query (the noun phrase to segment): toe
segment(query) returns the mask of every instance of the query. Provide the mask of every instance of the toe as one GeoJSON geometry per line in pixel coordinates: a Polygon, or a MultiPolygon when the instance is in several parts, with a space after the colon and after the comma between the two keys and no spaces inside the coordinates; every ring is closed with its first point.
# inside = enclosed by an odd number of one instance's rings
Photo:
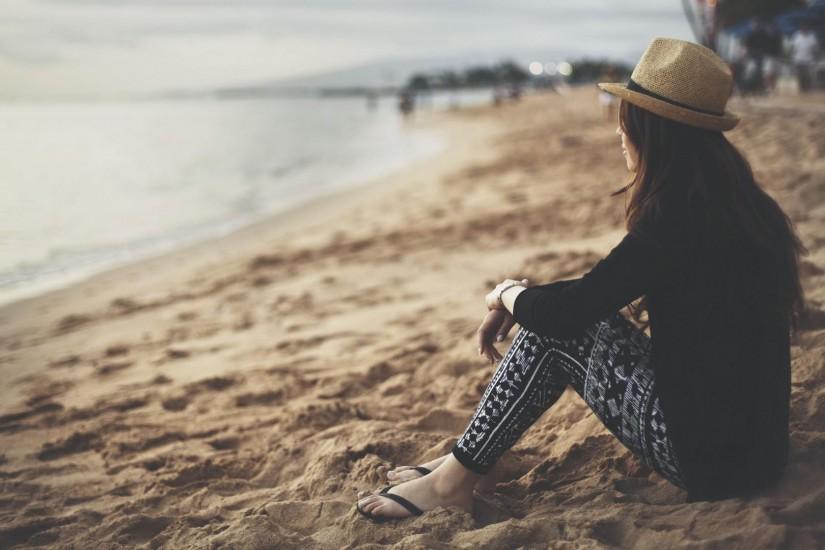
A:
{"type": "Polygon", "coordinates": [[[411,471],[406,471],[397,477],[394,481],[406,482],[422,477],[419,473],[413,470],[409,470],[411,471]]]}
{"type": "Polygon", "coordinates": [[[412,466],[401,466],[387,473],[386,477],[394,481],[397,480],[401,480],[405,481],[416,477],[412,466]],[[411,471],[414,475],[409,475],[411,471]]]}
{"type": "Polygon", "coordinates": [[[369,499],[369,498],[379,494],[380,490],[381,489],[375,489],[373,490],[363,490],[359,491],[358,496],[359,500],[364,499],[369,499]]]}
{"type": "Polygon", "coordinates": [[[396,475],[400,473],[408,470],[412,468],[412,466],[405,465],[403,466],[399,466],[389,471],[388,474],[396,475]]]}
{"type": "Polygon", "coordinates": [[[409,517],[413,514],[394,501],[382,498],[372,509],[370,513],[374,516],[379,516],[397,518],[409,517]]]}
{"type": "Polygon", "coordinates": [[[370,513],[375,516],[382,516],[386,517],[390,515],[386,512],[389,508],[388,506],[383,504],[378,504],[380,505],[375,506],[370,513]]]}

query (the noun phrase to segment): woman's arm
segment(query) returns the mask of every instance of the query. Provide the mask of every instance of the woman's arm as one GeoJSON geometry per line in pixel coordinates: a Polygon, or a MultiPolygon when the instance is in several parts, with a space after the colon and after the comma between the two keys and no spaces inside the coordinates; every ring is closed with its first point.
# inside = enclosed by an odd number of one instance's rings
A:
{"type": "MultiPolygon", "coordinates": [[[[502,302],[505,306],[506,310],[512,315],[513,312],[515,299],[521,291],[525,289],[528,285],[523,286],[525,287],[514,287],[503,292],[501,296],[502,302]],[[504,296],[509,293],[509,297],[504,296]]],[[[530,288],[542,289],[552,291],[558,290],[567,286],[580,280],[578,277],[573,279],[567,279],[559,280],[549,283],[538,285],[529,285],[530,288]]]]}
{"type": "MultiPolygon", "coordinates": [[[[513,313],[515,301],[518,295],[528,287],[515,286],[506,290],[501,295],[502,302],[508,312],[513,313]]],[[[565,279],[545,284],[530,286],[529,288],[539,289],[547,291],[556,291],[580,280],[578,279],[565,279]]]]}
{"type": "Polygon", "coordinates": [[[592,324],[619,310],[647,292],[652,285],[663,276],[664,252],[647,239],[643,239],[629,232],[614,248],[587,273],[578,279],[562,281],[531,288],[513,287],[502,293],[502,301],[517,323],[533,332],[550,337],[567,338],[575,336],[592,324]]]}

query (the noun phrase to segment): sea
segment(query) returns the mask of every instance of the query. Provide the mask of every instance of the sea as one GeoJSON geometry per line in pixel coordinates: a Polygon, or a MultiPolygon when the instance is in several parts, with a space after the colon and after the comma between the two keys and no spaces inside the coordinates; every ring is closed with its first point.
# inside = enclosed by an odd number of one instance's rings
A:
{"type": "MultiPolygon", "coordinates": [[[[229,233],[308,200],[396,171],[415,161],[437,154],[447,145],[440,133],[415,127],[399,113],[395,96],[381,97],[372,105],[364,97],[206,97],[134,99],[9,101],[0,103],[0,197],[0,305],[26,298],[85,279],[96,273],[229,233]]],[[[492,89],[433,94],[426,108],[443,109],[491,102],[492,89]]]]}

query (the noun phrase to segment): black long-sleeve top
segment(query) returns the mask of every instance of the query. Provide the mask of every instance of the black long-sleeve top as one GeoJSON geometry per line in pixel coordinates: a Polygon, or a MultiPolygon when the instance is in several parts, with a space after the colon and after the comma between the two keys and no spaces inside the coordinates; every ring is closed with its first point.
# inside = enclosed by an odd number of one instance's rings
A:
{"type": "Polygon", "coordinates": [[[775,290],[775,258],[736,238],[714,241],[710,246],[691,245],[691,238],[665,238],[665,233],[630,232],[584,276],[529,288],[517,295],[513,308],[514,320],[531,332],[568,339],[645,294],[651,333],[651,361],[661,405],[688,490],[688,501],[711,500],[739,496],[767,486],[780,477],[788,457],[790,384],[790,329],[788,320],[780,313],[775,290]]]}

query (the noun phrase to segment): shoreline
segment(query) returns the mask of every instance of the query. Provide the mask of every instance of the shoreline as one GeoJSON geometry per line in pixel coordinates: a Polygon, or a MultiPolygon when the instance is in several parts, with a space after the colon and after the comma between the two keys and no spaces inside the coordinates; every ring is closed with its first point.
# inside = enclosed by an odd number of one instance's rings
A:
{"type": "MultiPolygon", "coordinates": [[[[167,238],[152,250],[140,252],[133,258],[101,262],[90,269],[76,268],[67,276],[54,277],[47,275],[41,280],[36,279],[33,283],[24,282],[21,289],[8,289],[0,302],[0,309],[18,302],[35,298],[82,283],[100,274],[192,249],[200,244],[227,238],[247,228],[256,227],[266,229],[276,224],[279,217],[287,217],[290,223],[301,223],[301,216],[311,215],[310,209],[302,206],[322,205],[324,197],[335,196],[345,201],[347,192],[363,186],[380,186],[383,181],[391,180],[394,176],[417,165],[421,161],[439,155],[437,151],[418,154],[403,164],[376,171],[378,175],[347,177],[345,185],[331,189],[323,189],[307,197],[289,202],[283,206],[274,208],[272,212],[258,216],[257,219],[240,221],[234,218],[223,219],[213,225],[212,235],[190,236],[184,233],[181,237],[167,238]],[[222,226],[235,227],[231,229],[214,229],[222,226]],[[291,214],[293,210],[298,210],[295,215],[291,214]]],[[[417,134],[424,132],[430,134],[416,139],[439,142],[443,141],[437,121],[438,113],[434,110],[420,113],[424,121],[412,120],[411,130],[417,134]]],[[[158,240],[157,236],[141,237],[135,242],[128,242],[107,246],[115,250],[114,255],[122,248],[145,247],[143,240],[158,240]]],[[[337,184],[342,179],[331,174],[326,181],[337,184]]],[[[47,272],[48,265],[38,260],[35,264],[47,272]]],[[[9,273],[13,273],[16,266],[9,266],[9,273]]],[[[447,144],[439,144],[437,149],[443,149],[447,144]]]]}
{"type": "MultiPolygon", "coordinates": [[[[27,346],[26,335],[41,333],[33,342],[42,340],[44,325],[61,325],[61,320],[71,329],[76,310],[78,301],[82,300],[84,310],[108,311],[113,303],[132,300],[135,295],[152,295],[158,288],[161,293],[174,293],[176,289],[185,288],[189,281],[209,277],[212,270],[220,271],[230,264],[234,268],[267,251],[262,241],[272,243],[273,250],[305,239],[313,231],[319,231],[319,236],[328,236],[330,217],[349,215],[399,191],[421,177],[437,178],[461,164],[461,159],[472,157],[469,147],[488,138],[492,128],[477,120],[474,128],[480,134],[462,145],[461,140],[467,137],[464,131],[474,123],[461,120],[462,116],[490,109],[487,105],[463,107],[458,113],[440,110],[418,111],[412,123],[416,128],[435,133],[445,143],[440,151],[413,161],[388,173],[339,189],[334,190],[287,208],[283,211],[234,230],[227,234],[186,245],[126,264],[105,269],[78,281],[31,296],[0,305],[0,344],[11,350],[27,346]]],[[[10,384],[0,391],[0,411],[7,405],[10,384]]],[[[43,370],[42,366],[27,373],[32,376],[43,370]]]]}
{"type": "MultiPolygon", "coordinates": [[[[378,193],[392,192],[396,187],[403,185],[404,175],[432,163],[442,163],[455,147],[455,136],[447,137],[455,122],[448,118],[450,113],[432,110],[417,113],[423,120],[414,122],[416,129],[435,133],[438,139],[444,139],[445,143],[440,151],[419,158],[381,175],[362,180],[342,188],[326,192],[295,204],[219,236],[211,237],[120,265],[113,266],[58,287],[46,290],[33,296],[27,296],[0,304],[0,324],[2,324],[4,310],[37,306],[36,302],[42,299],[55,299],[59,294],[119,278],[127,278],[131,271],[140,271],[151,268],[165,268],[178,262],[181,255],[186,256],[185,261],[216,261],[213,257],[216,253],[221,255],[220,259],[252,252],[255,248],[254,237],[276,238],[280,235],[286,236],[308,225],[316,224],[330,214],[356,207],[366,198],[378,193]],[[247,252],[239,252],[229,248],[241,245],[247,252]],[[215,252],[212,248],[221,249],[215,252]]],[[[463,108],[477,109],[485,106],[463,108]]]]}

